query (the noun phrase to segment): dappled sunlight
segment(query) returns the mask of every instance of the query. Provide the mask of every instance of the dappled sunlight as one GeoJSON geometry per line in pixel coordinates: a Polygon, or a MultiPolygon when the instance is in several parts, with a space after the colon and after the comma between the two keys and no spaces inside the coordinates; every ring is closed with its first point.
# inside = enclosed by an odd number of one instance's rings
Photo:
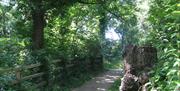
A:
{"type": "Polygon", "coordinates": [[[98,91],[106,91],[106,89],[102,88],[97,88],[98,91]]]}
{"type": "Polygon", "coordinates": [[[106,72],[102,74],[101,74],[94,78],[90,81],[85,84],[81,87],[73,90],[74,91],[107,91],[110,86],[119,78],[122,72],[119,70],[111,70],[106,72]]]}
{"type": "Polygon", "coordinates": [[[109,69],[107,70],[114,69],[122,69],[123,64],[121,60],[116,60],[110,61],[106,60],[105,59],[104,64],[105,69],[109,69]]]}

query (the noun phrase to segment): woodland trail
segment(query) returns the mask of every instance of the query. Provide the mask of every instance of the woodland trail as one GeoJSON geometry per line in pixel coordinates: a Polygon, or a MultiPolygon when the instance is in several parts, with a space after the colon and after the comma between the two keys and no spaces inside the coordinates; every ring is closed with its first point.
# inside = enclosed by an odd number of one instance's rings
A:
{"type": "Polygon", "coordinates": [[[110,69],[112,70],[105,71],[105,72],[100,74],[89,81],[85,83],[85,84],[78,88],[73,89],[72,91],[107,91],[110,86],[111,88],[111,86],[114,82],[116,80],[122,75],[122,70],[118,69],[110,69]]]}

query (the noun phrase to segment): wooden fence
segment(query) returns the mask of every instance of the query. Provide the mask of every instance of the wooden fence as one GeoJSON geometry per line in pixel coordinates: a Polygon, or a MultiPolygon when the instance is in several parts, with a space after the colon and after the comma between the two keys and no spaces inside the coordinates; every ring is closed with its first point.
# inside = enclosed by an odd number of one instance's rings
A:
{"type": "MultiPolygon", "coordinates": [[[[82,65],[85,67],[83,68],[92,69],[95,67],[101,68],[102,66],[102,59],[99,57],[94,60],[86,61],[78,61],[67,63],[66,61],[62,60],[54,60],[51,62],[47,64],[43,63],[38,63],[24,66],[13,68],[4,69],[0,69],[0,73],[2,74],[6,74],[13,73],[15,75],[15,79],[11,81],[10,81],[8,85],[12,86],[16,86],[20,88],[21,88],[21,83],[24,81],[40,78],[43,80],[39,81],[36,85],[32,86],[36,88],[41,88],[41,87],[49,85],[53,85],[53,81],[59,79],[59,77],[67,76],[64,74],[67,74],[69,68],[70,69],[75,69],[72,67],[79,67],[77,66],[82,65]],[[31,70],[34,69],[40,69],[40,71],[39,72],[31,73],[30,75],[26,75],[24,76],[23,74],[25,70],[31,70]],[[57,75],[50,78],[51,77],[47,77],[52,73],[54,74],[52,75],[57,75]],[[53,67],[46,67],[49,66],[50,66],[53,65],[53,67]],[[52,69],[50,70],[48,70],[48,68],[52,69]],[[99,66],[94,66],[97,65],[99,66]],[[44,69],[41,69],[42,68],[44,69]]],[[[63,77],[62,79],[64,79],[63,77]]]]}

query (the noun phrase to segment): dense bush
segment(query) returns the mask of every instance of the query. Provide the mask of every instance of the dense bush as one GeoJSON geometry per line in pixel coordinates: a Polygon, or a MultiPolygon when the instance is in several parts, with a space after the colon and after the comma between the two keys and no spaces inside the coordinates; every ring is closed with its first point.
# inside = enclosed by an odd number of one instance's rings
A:
{"type": "Polygon", "coordinates": [[[152,74],[151,82],[152,86],[153,87],[158,89],[158,91],[177,91],[180,87],[180,74],[179,70],[180,64],[179,52],[180,46],[180,35],[179,37],[180,23],[179,25],[180,20],[179,13],[174,14],[176,13],[174,12],[179,12],[180,8],[178,3],[178,0],[157,0],[159,1],[154,0],[152,5],[151,8],[149,20],[152,25],[153,29],[150,33],[147,40],[153,44],[157,49],[158,47],[158,55],[159,59],[158,60],[157,67],[153,69],[152,74]]]}

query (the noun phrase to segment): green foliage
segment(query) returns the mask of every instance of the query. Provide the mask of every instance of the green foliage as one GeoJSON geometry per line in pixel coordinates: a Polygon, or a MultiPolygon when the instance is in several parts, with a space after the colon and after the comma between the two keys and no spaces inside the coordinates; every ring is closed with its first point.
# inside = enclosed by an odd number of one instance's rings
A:
{"type": "MultiPolygon", "coordinates": [[[[53,68],[51,65],[47,65],[54,59],[65,59],[67,63],[72,63],[90,60],[103,55],[103,57],[109,61],[105,61],[105,66],[109,68],[118,68],[122,65],[115,60],[122,58],[120,57],[122,50],[123,46],[127,44],[138,44],[141,37],[144,35],[143,32],[138,30],[137,23],[137,18],[135,14],[136,10],[135,3],[131,0],[123,1],[125,0],[103,0],[102,2],[97,0],[87,0],[84,3],[83,0],[50,0],[52,1],[44,0],[41,1],[33,0],[31,2],[24,0],[7,0],[7,4],[0,3],[0,69],[3,68],[16,67],[30,64],[38,62],[45,62],[46,66],[42,68],[51,74],[53,72],[53,68]],[[45,13],[45,17],[46,25],[43,30],[44,46],[41,50],[32,50],[32,35],[33,31],[32,12],[34,10],[39,10],[41,8],[45,13]],[[121,41],[115,41],[107,40],[104,38],[106,30],[113,29],[122,37],[121,41]]],[[[174,90],[180,87],[180,74],[179,70],[180,64],[179,53],[180,45],[180,37],[179,33],[180,27],[180,19],[179,15],[180,7],[178,0],[152,0],[152,5],[149,14],[150,14],[148,20],[152,25],[152,29],[147,33],[148,35],[145,42],[149,44],[150,43],[157,47],[159,52],[158,54],[159,58],[157,66],[152,73],[151,83],[153,88],[154,87],[161,91],[165,91],[174,90]]],[[[76,75],[78,77],[70,77],[73,82],[66,84],[65,90],[69,90],[72,86],[67,86],[70,84],[73,86],[82,84],[83,83],[90,78],[89,74],[81,74],[84,65],[82,65],[77,68],[79,70],[76,75]],[[84,79],[78,82],[79,78],[84,79]]],[[[6,91],[7,90],[13,91],[16,87],[7,87],[9,81],[15,79],[15,77],[11,72],[6,74],[0,74],[0,86],[6,87],[6,91]]],[[[27,89],[34,83],[27,80],[27,82],[23,82],[22,88],[27,89]]],[[[119,83],[119,79],[115,84],[110,91],[115,91],[120,82],[119,83]]],[[[26,71],[25,75],[33,72],[37,72],[39,69],[34,70],[36,71],[26,71]]],[[[55,86],[55,91],[62,88],[58,86],[55,86]]],[[[50,75],[46,78],[54,77],[50,75]]],[[[35,90],[32,86],[32,91],[35,90]]]]}
{"type": "Polygon", "coordinates": [[[119,57],[118,59],[108,60],[104,60],[104,68],[107,69],[122,69],[123,67],[123,65],[121,64],[123,64],[121,59],[119,57]]]}
{"type": "MultiPolygon", "coordinates": [[[[22,39],[15,37],[13,37],[8,38],[0,38],[0,69],[5,69],[17,67],[24,65],[26,65],[31,64],[36,62],[35,59],[36,58],[32,56],[31,53],[30,49],[28,48],[29,42],[29,40],[27,39],[22,39]]],[[[1,70],[2,74],[0,74],[0,79],[1,83],[0,84],[1,88],[3,88],[8,91],[13,91],[14,87],[13,86],[9,86],[9,83],[13,81],[11,80],[15,80],[15,74],[14,76],[13,72],[2,72],[1,70]]],[[[26,86],[28,85],[27,83],[26,86]]]]}
{"type": "Polygon", "coordinates": [[[3,67],[14,67],[20,65],[32,63],[29,61],[33,60],[30,54],[31,53],[30,50],[27,49],[27,45],[29,44],[29,40],[27,39],[20,39],[16,37],[12,37],[14,38],[0,38],[0,59],[1,63],[0,66],[3,67]]]}
{"type": "Polygon", "coordinates": [[[178,5],[178,0],[160,0],[156,1],[153,1],[153,4],[150,13],[149,21],[151,22],[153,26],[153,30],[151,32],[150,30],[150,35],[149,35],[147,40],[157,47],[159,52],[159,59],[157,65],[157,66],[152,73],[152,77],[153,76],[151,79],[152,87],[154,87],[158,89],[160,91],[170,91],[174,90],[175,91],[180,88],[180,71],[179,73],[180,61],[179,54],[180,42],[179,29],[180,31],[179,23],[180,21],[179,16],[180,15],[176,14],[178,9],[179,10],[177,3],[178,5]]]}
{"type": "MultiPolygon", "coordinates": [[[[67,63],[76,63],[76,61],[85,61],[89,58],[90,61],[92,61],[91,58],[95,58],[101,56],[100,50],[100,46],[98,32],[99,28],[98,27],[98,17],[96,16],[89,17],[88,12],[92,10],[89,9],[89,5],[85,5],[79,4],[70,5],[65,3],[63,6],[67,6],[67,7],[56,7],[49,5],[52,1],[47,1],[47,3],[43,2],[45,5],[43,8],[47,9],[46,15],[46,26],[44,30],[44,48],[40,50],[32,50],[32,29],[31,8],[38,8],[35,6],[30,6],[38,3],[34,2],[27,2],[24,0],[18,0],[14,3],[18,5],[10,5],[13,11],[7,10],[7,11],[12,17],[6,16],[10,19],[5,20],[8,22],[14,22],[9,24],[5,24],[1,25],[7,27],[11,24],[10,28],[13,28],[13,32],[11,32],[8,36],[4,36],[6,34],[2,34],[4,37],[0,36],[0,69],[6,69],[11,67],[15,67],[32,64],[37,62],[41,62],[46,65],[42,70],[51,73],[46,78],[54,78],[53,73],[53,68],[51,65],[47,65],[54,59],[60,59],[64,58],[67,63]],[[58,8],[61,8],[62,11],[59,12],[58,8]],[[84,8],[86,13],[81,9],[84,8]],[[77,60],[79,59],[85,59],[83,60],[77,60]],[[45,64],[44,60],[47,60],[45,64]]],[[[11,81],[17,79],[13,73],[7,73],[5,74],[0,74],[0,89],[2,88],[6,90],[21,90],[19,89],[34,91],[38,90],[33,87],[35,84],[35,80],[33,79],[29,81],[23,81],[21,87],[15,86],[10,87],[7,83],[11,83],[11,81]]],[[[73,75],[75,77],[68,76],[68,80],[66,85],[67,90],[75,86],[79,86],[87,80],[90,79],[92,74],[85,73],[85,74],[81,73],[80,69],[85,69],[80,67],[77,69],[71,69],[72,73],[77,72],[76,77],[73,75]]],[[[39,68],[31,70],[25,70],[24,75],[28,75],[39,72],[39,68]]],[[[7,6],[2,6],[1,9],[3,8],[7,9],[7,6]]],[[[59,0],[58,3],[62,3],[59,0]]],[[[3,13],[0,9],[0,13],[3,13]]]]}
{"type": "Polygon", "coordinates": [[[108,90],[109,91],[119,91],[119,87],[121,83],[121,78],[118,78],[108,90]]]}

